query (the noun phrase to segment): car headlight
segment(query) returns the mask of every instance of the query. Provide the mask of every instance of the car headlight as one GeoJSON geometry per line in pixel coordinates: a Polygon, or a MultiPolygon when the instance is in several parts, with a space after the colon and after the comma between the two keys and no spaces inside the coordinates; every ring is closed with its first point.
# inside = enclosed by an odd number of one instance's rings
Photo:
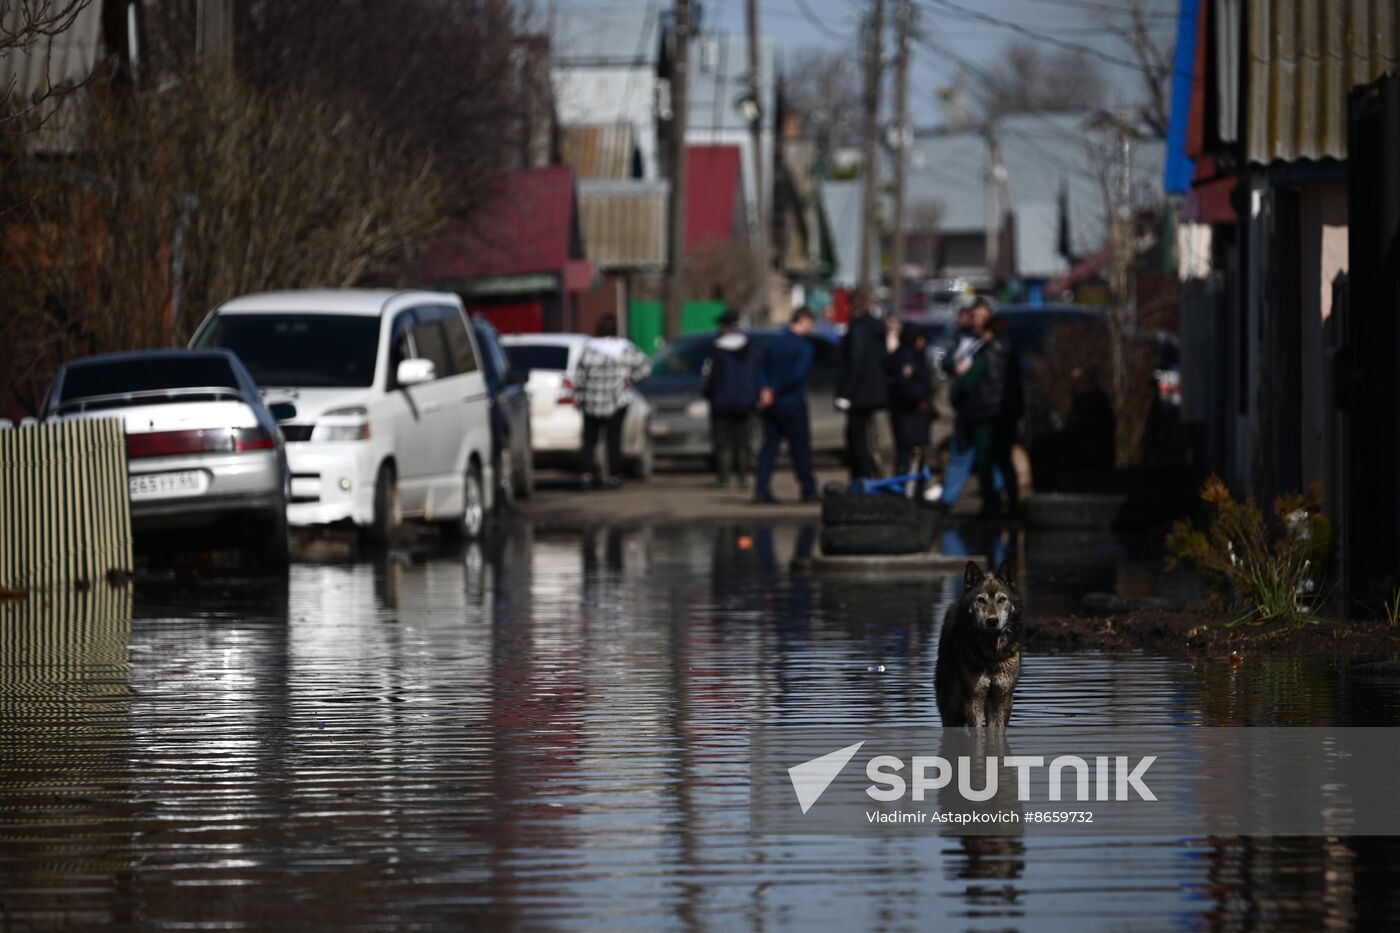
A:
{"type": "Polygon", "coordinates": [[[686,413],[688,417],[700,419],[708,417],[710,409],[707,401],[702,399],[697,399],[689,404],[686,409],[686,413]]]}
{"type": "MultiPolygon", "coordinates": [[[[365,440],[370,437],[370,427],[367,420],[356,421],[318,422],[313,430],[311,438],[312,442],[335,442],[365,440]]],[[[337,419],[366,419],[368,414],[367,409],[362,406],[353,406],[325,411],[322,418],[337,419]]]]}

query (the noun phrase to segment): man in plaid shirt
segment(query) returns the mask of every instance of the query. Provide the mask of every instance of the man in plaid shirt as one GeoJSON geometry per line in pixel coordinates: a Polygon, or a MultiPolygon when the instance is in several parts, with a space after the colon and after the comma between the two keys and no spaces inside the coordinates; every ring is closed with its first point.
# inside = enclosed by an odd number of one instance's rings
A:
{"type": "Polygon", "coordinates": [[[586,344],[577,365],[574,379],[576,400],[584,417],[581,481],[585,489],[595,484],[595,450],[600,430],[605,432],[607,448],[608,488],[620,487],[621,441],[629,386],[650,374],[650,360],[631,342],[617,336],[617,320],[610,314],[599,321],[595,337],[586,344]]]}

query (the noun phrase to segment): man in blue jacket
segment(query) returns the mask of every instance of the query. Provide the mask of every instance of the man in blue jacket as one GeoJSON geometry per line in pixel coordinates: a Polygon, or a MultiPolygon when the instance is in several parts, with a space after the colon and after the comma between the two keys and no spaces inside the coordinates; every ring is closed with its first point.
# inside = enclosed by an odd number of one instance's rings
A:
{"type": "Polygon", "coordinates": [[[763,417],[764,438],[757,466],[754,501],[758,503],[776,502],[771,493],[771,477],[781,439],[787,439],[795,473],[801,488],[802,502],[815,502],[819,499],[812,471],[810,431],[806,394],[807,380],[813,353],[808,337],[814,325],[814,314],[804,306],[793,313],[789,326],[769,340],[761,361],[759,407],[763,417]]]}

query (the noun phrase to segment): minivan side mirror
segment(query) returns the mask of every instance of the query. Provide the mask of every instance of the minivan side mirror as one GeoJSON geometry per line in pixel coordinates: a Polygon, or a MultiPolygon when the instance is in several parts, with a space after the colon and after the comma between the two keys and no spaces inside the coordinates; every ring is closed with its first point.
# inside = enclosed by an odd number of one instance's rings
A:
{"type": "Polygon", "coordinates": [[[401,386],[410,386],[431,381],[437,378],[434,362],[428,359],[416,358],[403,360],[398,365],[396,375],[397,383],[401,386]]]}

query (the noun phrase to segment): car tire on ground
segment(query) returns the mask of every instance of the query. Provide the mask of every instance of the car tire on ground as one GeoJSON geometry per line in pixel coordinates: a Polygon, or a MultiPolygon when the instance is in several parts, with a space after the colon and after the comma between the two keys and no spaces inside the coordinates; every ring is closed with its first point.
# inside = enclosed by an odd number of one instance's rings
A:
{"type": "Polygon", "coordinates": [[[855,555],[892,555],[918,553],[928,550],[932,542],[931,530],[919,524],[902,524],[888,525],[857,524],[824,527],[821,534],[821,549],[824,554],[836,556],[855,555]]]}
{"type": "Polygon", "coordinates": [[[515,492],[518,499],[529,499],[534,495],[535,481],[533,455],[528,448],[522,458],[517,458],[520,462],[518,466],[519,476],[515,492]]]}
{"type": "Polygon", "coordinates": [[[877,526],[917,524],[919,520],[918,507],[914,500],[901,496],[878,494],[825,495],[822,502],[822,521],[825,526],[877,526]]]}
{"type": "Polygon", "coordinates": [[[497,494],[494,506],[499,511],[508,511],[512,508],[517,492],[517,471],[513,461],[513,454],[507,443],[496,455],[495,475],[497,482],[497,494]]]}
{"type": "Polygon", "coordinates": [[[628,472],[634,477],[640,479],[648,479],[654,471],[655,465],[655,451],[654,444],[650,437],[650,424],[645,425],[643,447],[641,453],[630,461],[627,466],[628,472]]]}
{"type": "Polygon", "coordinates": [[[369,538],[376,544],[387,544],[397,532],[402,522],[402,511],[396,479],[396,472],[393,464],[387,461],[380,466],[376,479],[374,490],[374,521],[369,530],[369,538]]]}
{"type": "Polygon", "coordinates": [[[249,533],[245,545],[246,564],[252,572],[265,575],[284,575],[288,573],[290,560],[290,542],[288,522],[284,510],[279,516],[269,517],[250,523],[249,533]]]}
{"type": "Polygon", "coordinates": [[[463,511],[458,526],[462,538],[467,541],[478,540],[484,532],[486,522],[485,503],[481,473],[478,465],[474,463],[469,466],[464,478],[463,511]]]}

